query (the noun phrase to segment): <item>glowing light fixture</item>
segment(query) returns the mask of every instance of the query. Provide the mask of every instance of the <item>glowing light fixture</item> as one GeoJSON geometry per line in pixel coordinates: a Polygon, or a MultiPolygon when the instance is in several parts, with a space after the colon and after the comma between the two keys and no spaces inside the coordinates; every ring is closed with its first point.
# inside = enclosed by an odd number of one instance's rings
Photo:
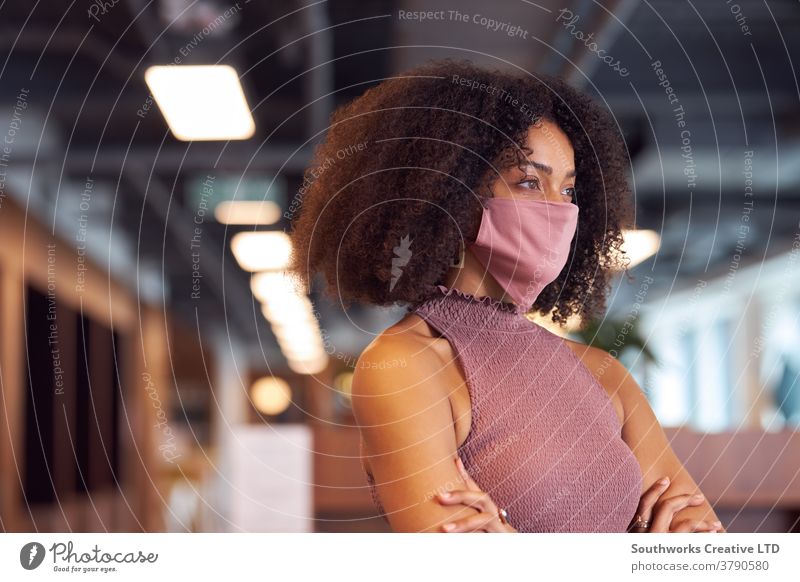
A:
{"type": "Polygon", "coordinates": [[[251,278],[251,291],[258,300],[264,302],[269,298],[273,305],[282,299],[286,302],[292,302],[296,305],[306,306],[308,300],[300,294],[305,294],[305,290],[295,278],[282,271],[267,271],[254,274],[251,278]]]}
{"type": "Polygon", "coordinates": [[[305,302],[301,300],[296,303],[294,307],[288,309],[285,304],[282,308],[272,307],[267,304],[262,304],[262,313],[267,320],[275,326],[285,327],[299,323],[302,324],[308,324],[313,323],[313,316],[310,307],[306,309],[306,305],[311,305],[307,298],[305,302]]]}
{"type": "Polygon", "coordinates": [[[286,381],[278,377],[267,376],[258,380],[251,386],[250,393],[253,403],[257,410],[262,413],[268,415],[275,415],[279,414],[287,409],[291,402],[291,389],[286,381]]]}
{"type": "Polygon", "coordinates": [[[624,253],[623,257],[627,257],[630,261],[628,268],[635,266],[656,253],[660,247],[660,237],[658,233],[652,230],[623,230],[624,241],[621,249],[624,253]]]}
{"type": "Polygon", "coordinates": [[[305,294],[305,289],[295,278],[282,271],[267,271],[254,274],[251,279],[251,291],[262,303],[262,313],[269,322],[283,354],[292,370],[302,374],[315,374],[325,370],[329,360],[319,326],[310,300],[305,294]]]}
{"type": "Polygon", "coordinates": [[[255,131],[255,124],[245,97],[238,75],[234,69],[227,65],[169,65],[149,67],[145,73],[145,80],[171,131],[177,139],[185,141],[216,140],[239,140],[251,138],[255,131]]]}
{"type": "Polygon", "coordinates": [[[285,233],[278,231],[264,232],[245,232],[236,234],[231,241],[232,252],[243,269],[253,272],[250,284],[252,293],[262,304],[261,310],[264,316],[270,323],[282,353],[286,358],[290,369],[299,374],[316,374],[325,370],[329,361],[321,331],[305,286],[285,270],[291,255],[291,240],[285,233]]]}
{"type": "Polygon", "coordinates": [[[312,346],[321,345],[319,331],[315,325],[310,325],[304,320],[301,325],[282,326],[278,325],[273,325],[272,329],[278,339],[284,342],[289,342],[294,345],[305,346],[312,346]]]}
{"type": "Polygon", "coordinates": [[[300,374],[316,374],[322,372],[327,367],[328,361],[327,355],[323,354],[323,355],[313,359],[295,359],[289,358],[288,363],[291,370],[300,374]]]}
{"type": "Polygon", "coordinates": [[[287,268],[291,252],[291,241],[288,235],[281,231],[269,231],[267,232],[241,232],[234,235],[231,240],[231,249],[241,268],[249,272],[280,270],[287,268]]]}
{"type": "Polygon", "coordinates": [[[276,223],[280,220],[281,212],[279,205],[274,202],[269,200],[263,201],[224,201],[219,203],[214,210],[214,214],[217,221],[223,224],[234,225],[267,225],[276,223]]]}

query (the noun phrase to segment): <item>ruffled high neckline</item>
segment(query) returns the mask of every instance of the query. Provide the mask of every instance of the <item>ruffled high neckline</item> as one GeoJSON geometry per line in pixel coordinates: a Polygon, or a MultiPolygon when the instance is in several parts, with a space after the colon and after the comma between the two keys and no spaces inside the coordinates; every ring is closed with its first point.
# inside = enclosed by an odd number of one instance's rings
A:
{"type": "Polygon", "coordinates": [[[516,314],[522,314],[521,309],[518,304],[505,302],[490,296],[478,296],[453,288],[440,284],[435,286],[444,296],[456,295],[458,297],[469,301],[476,302],[504,311],[516,314]]]}
{"type": "Polygon", "coordinates": [[[436,286],[436,293],[413,310],[421,315],[432,315],[448,325],[465,326],[476,329],[492,330],[514,332],[529,330],[536,325],[525,316],[525,312],[518,304],[505,302],[489,296],[478,296],[440,284],[436,286]]]}

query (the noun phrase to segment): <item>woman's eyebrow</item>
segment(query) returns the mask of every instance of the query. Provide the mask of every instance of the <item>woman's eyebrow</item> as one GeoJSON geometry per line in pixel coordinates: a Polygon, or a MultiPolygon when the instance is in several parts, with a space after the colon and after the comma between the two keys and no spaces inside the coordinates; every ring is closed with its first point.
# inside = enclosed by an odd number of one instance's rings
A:
{"type": "MultiPolygon", "coordinates": [[[[526,161],[528,162],[522,164],[522,168],[530,166],[534,167],[534,168],[543,172],[548,175],[552,175],[553,171],[552,167],[542,163],[531,160],[526,161]]],[[[572,168],[565,176],[565,178],[571,178],[576,176],[576,170],[572,168]]]]}

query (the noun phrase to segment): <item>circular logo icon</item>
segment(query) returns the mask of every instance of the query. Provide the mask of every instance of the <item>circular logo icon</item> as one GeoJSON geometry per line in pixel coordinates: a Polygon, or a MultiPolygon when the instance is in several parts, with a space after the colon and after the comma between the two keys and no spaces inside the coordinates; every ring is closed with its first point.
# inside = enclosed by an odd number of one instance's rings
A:
{"type": "Polygon", "coordinates": [[[33,570],[39,566],[40,566],[44,559],[46,554],[44,546],[42,544],[35,542],[30,542],[23,546],[20,552],[20,562],[23,568],[27,570],[33,570]]]}

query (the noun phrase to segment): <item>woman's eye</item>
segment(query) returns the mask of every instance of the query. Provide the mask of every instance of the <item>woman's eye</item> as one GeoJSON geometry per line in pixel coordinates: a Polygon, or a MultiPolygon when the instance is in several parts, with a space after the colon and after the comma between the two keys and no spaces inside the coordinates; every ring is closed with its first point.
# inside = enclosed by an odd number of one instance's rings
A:
{"type": "Polygon", "coordinates": [[[575,188],[573,187],[569,187],[562,190],[562,194],[571,198],[575,198],[575,188]]]}
{"type": "Polygon", "coordinates": [[[526,189],[540,189],[539,179],[535,178],[527,178],[518,183],[526,189]]]}

